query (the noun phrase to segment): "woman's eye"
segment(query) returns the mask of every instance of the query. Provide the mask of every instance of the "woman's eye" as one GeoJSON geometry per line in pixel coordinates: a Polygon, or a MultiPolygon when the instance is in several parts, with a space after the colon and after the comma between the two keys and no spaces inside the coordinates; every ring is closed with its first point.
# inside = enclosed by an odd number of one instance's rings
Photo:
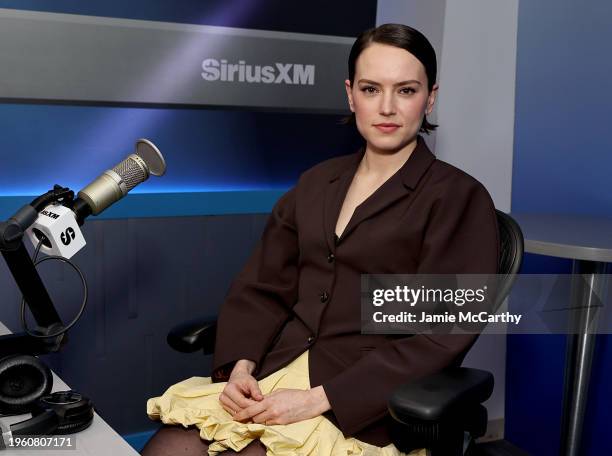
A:
{"type": "Polygon", "coordinates": [[[377,89],[375,87],[371,86],[366,86],[361,89],[364,93],[371,94],[376,93],[377,91],[377,89]]]}
{"type": "Polygon", "coordinates": [[[400,93],[405,94],[411,94],[416,92],[413,88],[407,87],[400,89],[400,93]]]}

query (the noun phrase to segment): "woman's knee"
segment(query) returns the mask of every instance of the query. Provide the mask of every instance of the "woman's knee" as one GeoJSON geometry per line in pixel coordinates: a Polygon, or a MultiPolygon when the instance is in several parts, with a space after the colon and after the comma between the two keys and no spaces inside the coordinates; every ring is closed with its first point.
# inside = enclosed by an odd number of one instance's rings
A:
{"type": "MultiPolygon", "coordinates": [[[[141,453],[142,456],[200,456],[208,454],[208,450],[209,442],[205,441],[200,438],[199,430],[195,427],[185,428],[181,426],[173,426],[163,425],[146,444],[141,453]]],[[[241,455],[242,456],[265,456],[267,449],[259,440],[255,440],[238,453],[231,450],[223,452],[223,456],[241,455]]]]}
{"type": "Polygon", "coordinates": [[[199,430],[195,427],[185,428],[181,426],[172,426],[164,425],[159,429],[147,443],[141,452],[142,456],[201,456],[207,454],[208,447],[208,443],[200,438],[199,430]]]}
{"type": "Polygon", "coordinates": [[[256,456],[265,456],[267,451],[266,447],[257,439],[248,445],[241,451],[238,454],[233,451],[222,453],[223,456],[227,455],[256,456]]]}

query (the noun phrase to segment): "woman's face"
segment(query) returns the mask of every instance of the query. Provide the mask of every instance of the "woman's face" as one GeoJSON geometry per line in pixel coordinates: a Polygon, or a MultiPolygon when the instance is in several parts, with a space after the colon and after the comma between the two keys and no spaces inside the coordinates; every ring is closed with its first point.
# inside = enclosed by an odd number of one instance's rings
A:
{"type": "Polygon", "coordinates": [[[425,68],[417,58],[406,50],[388,45],[372,43],[357,58],[353,84],[347,79],[345,83],[351,111],[355,113],[357,128],[367,142],[370,149],[385,153],[397,152],[415,141],[425,114],[429,114],[433,108],[437,91],[437,83],[429,93],[425,68]]]}

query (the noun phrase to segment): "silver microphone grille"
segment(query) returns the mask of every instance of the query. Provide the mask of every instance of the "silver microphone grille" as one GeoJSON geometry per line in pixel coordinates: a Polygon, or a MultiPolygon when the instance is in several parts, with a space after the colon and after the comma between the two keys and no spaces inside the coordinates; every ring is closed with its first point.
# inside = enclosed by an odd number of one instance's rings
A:
{"type": "Polygon", "coordinates": [[[113,171],[118,174],[125,185],[125,194],[144,181],[149,177],[149,172],[145,163],[141,158],[134,154],[132,154],[115,166],[112,170],[113,171]]]}
{"type": "Polygon", "coordinates": [[[91,209],[92,214],[97,215],[112,204],[125,196],[131,190],[139,184],[147,180],[150,175],[159,176],[163,175],[166,170],[165,160],[155,145],[146,139],[139,139],[136,144],[136,151],[110,170],[105,171],[97,178],[80,191],[78,195],[91,209]]]}

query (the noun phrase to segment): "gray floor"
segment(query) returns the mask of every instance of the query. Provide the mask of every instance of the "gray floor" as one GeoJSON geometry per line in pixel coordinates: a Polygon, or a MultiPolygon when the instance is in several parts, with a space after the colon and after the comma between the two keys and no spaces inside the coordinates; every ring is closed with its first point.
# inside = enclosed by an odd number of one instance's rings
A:
{"type": "Polygon", "coordinates": [[[482,444],[478,445],[478,452],[473,456],[529,456],[529,453],[522,450],[508,442],[504,440],[498,440],[500,441],[489,442],[482,444]]]}

